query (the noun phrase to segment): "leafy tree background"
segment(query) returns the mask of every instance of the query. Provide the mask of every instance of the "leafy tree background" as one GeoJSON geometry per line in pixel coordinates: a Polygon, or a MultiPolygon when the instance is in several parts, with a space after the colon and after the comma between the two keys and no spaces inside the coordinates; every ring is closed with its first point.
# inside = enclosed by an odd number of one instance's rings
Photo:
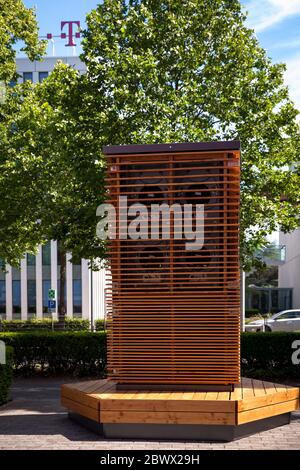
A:
{"type": "MultiPolygon", "coordinates": [[[[31,214],[27,212],[26,190],[30,188],[30,182],[34,177],[24,167],[14,140],[10,138],[12,133],[14,119],[21,113],[22,105],[22,100],[19,93],[13,93],[8,88],[0,104],[0,230],[0,256],[3,262],[10,262],[17,265],[21,257],[27,250],[32,250],[38,242],[39,238],[32,234],[32,228],[37,224],[32,219],[31,214]]],[[[40,60],[46,49],[46,43],[38,40],[38,28],[34,9],[27,9],[21,0],[0,0],[0,80],[7,84],[17,78],[15,59],[16,55],[14,47],[19,40],[23,44],[21,48],[31,60],[40,60]]],[[[33,191],[28,198],[32,206],[38,201],[33,191]]],[[[25,137],[21,146],[28,144],[25,137]]],[[[18,136],[20,141],[22,136],[18,136]]]]}
{"type": "Polygon", "coordinates": [[[37,23],[34,9],[30,9],[25,7],[22,0],[0,0],[0,80],[7,82],[16,78],[16,66],[15,59],[16,55],[14,47],[17,41],[23,41],[22,51],[24,51],[31,60],[36,60],[40,58],[45,51],[46,45],[45,41],[39,41],[38,36],[37,23]]]}
{"type": "Polygon", "coordinates": [[[284,64],[273,64],[259,44],[253,31],[245,26],[245,18],[238,0],[172,0],[168,1],[152,0],[106,0],[88,15],[82,57],[89,69],[86,79],[88,92],[93,98],[93,109],[100,108],[98,124],[105,136],[108,144],[152,143],[157,142],[240,139],[242,144],[242,169],[241,248],[244,267],[249,268],[252,263],[255,250],[267,243],[266,236],[278,227],[287,232],[299,226],[299,175],[288,167],[298,159],[299,129],[296,119],[298,113],[290,99],[283,78],[284,64]]]}
{"type": "MultiPolygon", "coordinates": [[[[83,257],[91,260],[93,266],[96,267],[96,258],[105,256],[105,245],[96,236],[96,208],[105,197],[103,162],[100,156],[101,145],[91,132],[89,133],[84,121],[85,94],[80,91],[81,85],[78,72],[66,65],[60,63],[56,69],[44,83],[35,86],[27,82],[11,90],[7,97],[7,101],[0,109],[3,119],[0,125],[0,152],[2,156],[2,177],[0,177],[0,198],[2,202],[2,210],[0,214],[0,256],[8,262],[17,265],[24,252],[34,252],[39,243],[45,243],[49,240],[57,240],[60,245],[60,258],[57,262],[60,266],[60,293],[65,292],[66,272],[66,252],[71,252],[73,261],[78,263],[83,257]]],[[[66,312],[64,295],[60,295],[58,309],[60,322],[63,322],[66,312]]]]}
{"type": "Polygon", "coordinates": [[[289,166],[298,160],[299,129],[296,118],[298,113],[290,99],[283,80],[284,64],[273,64],[259,44],[253,32],[245,26],[245,18],[238,0],[128,0],[105,0],[87,16],[87,28],[84,32],[82,60],[87,64],[87,75],[81,76],[67,65],[59,64],[49,78],[35,86],[25,83],[8,92],[7,102],[0,108],[0,198],[2,202],[0,214],[0,257],[14,264],[24,251],[34,250],[38,243],[54,237],[63,243],[63,249],[72,252],[74,257],[92,258],[105,256],[105,246],[96,239],[96,208],[105,198],[102,145],[120,144],[240,139],[242,143],[242,169],[241,246],[243,266],[248,269],[253,262],[253,252],[267,243],[266,236],[277,228],[288,231],[299,226],[299,174],[289,166]]]}

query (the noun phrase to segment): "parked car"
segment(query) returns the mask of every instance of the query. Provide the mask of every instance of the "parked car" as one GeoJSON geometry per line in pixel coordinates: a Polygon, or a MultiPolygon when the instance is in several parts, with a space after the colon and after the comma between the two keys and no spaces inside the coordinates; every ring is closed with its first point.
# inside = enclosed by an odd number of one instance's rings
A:
{"type": "Polygon", "coordinates": [[[300,331],[300,310],[285,310],[273,315],[270,318],[257,320],[249,323],[245,325],[245,330],[248,332],[252,332],[265,331],[269,332],[276,331],[300,331]]]}

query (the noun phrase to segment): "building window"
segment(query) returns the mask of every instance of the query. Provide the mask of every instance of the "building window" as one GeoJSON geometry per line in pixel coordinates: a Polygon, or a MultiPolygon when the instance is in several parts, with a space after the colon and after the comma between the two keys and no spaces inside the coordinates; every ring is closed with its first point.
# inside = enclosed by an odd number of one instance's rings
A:
{"type": "Polygon", "coordinates": [[[27,257],[27,266],[35,266],[36,264],[36,256],[32,254],[29,254],[28,252],[27,257]]]}
{"type": "Polygon", "coordinates": [[[21,273],[19,268],[13,267],[12,268],[12,318],[15,319],[21,319],[21,273]]]}
{"type": "Polygon", "coordinates": [[[0,318],[4,318],[6,315],[6,285],[5,278],[3,281],[1,278],[0,283],[0,318]]]}
{"type": "Polygon", "coordinates": [[[45,285],[50,287],[47,288],[47,292],[44,296],[44,287],[43,290],[43,312],[44,314],[48,314],[48,291],[51,287],[51,244],[52,243],[48,242],[46,244],[42,246],[42,278],[45,282],[46,284],[45,285]]]}
{"type": "Polygon", "coordinates": [[[45,266],[50,266],[51,264],[51,244],[52,243],[48,242],[46,244],[42,246],[42,265],[45,266]]]}
{"type": "Polygon", "coordinates": [[[9,83],[9,88],[13,88],[17,85],[17,81],[15,80],[11,80],[9,83]]]}
{"type": "Polygon", "coordinates": [[[27,282],[27,289],[28,309],[28,319],[36,315],[36,282],[37,281],[28,279],[27,282]]]}
{"type": "Polygon", "coordinates": [[[33,72],[23,72],[23,82],[26,83],[24,82],[29,81],[33,82],[33,72]]]}
{"type": "Polygon", "coordinates": [[[51,280],[49,279],[43,279],[42,283],[43,295],[43,315],[44,317],[48,317],[49,316],[48,307],[48,294],[49,290],[51,287],[51,280]]]}
{"type": "Polygon", "coordinates": [[[73,316],[78,317],[82,317],[82,266],[80,261],[80,264],[73,264],[72,267],[73,290],[73,316]]]}
{"type": "Polygon", "coordinates": [[[36,256],[32,254],[28,253],[27,256],[27,318],[30,319],[36,315],[36,260],[36,256]]]}
{"type": "Polygon", "coordinates": [[[39,72],[39,81],[40,83],[45,79],[48,77],[48,72],[44,72],[43,71],[39,72]]]}
{"type": "Polygon", "coordinates": [[[81,279],[73,279],[73,316],[82,316],[82,283],[81,279]]]}
{"type": "Polygon", "coordinates": [[[20,319],[21,317],[21,281],[19,280],[13,280],[12,283],[12,293],[13,315],[13,319],[20,319]]]}

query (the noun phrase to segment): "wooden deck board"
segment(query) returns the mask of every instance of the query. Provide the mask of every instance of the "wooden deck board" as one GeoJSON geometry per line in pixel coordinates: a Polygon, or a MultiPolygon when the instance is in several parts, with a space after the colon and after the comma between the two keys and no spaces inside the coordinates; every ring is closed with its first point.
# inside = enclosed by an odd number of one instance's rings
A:
{"type": "Polygon", "coordinates": [[[254,392],[252,379],[246,378],[242,378],[242,397],[243,399],[247,399],[254,398],[254,392]]]}
{"type": "Polygon", "coordinates": [[[299,408],[299,388],[251,379],[243,378],[240,384],[236,386],[233,392],[156,391],[116,390],[116,384],[111,381],[104,380],[96,381],[87,381],[76,384],[63,384],[61,393],[63,406],[73,411],[98,422],[111,423],[138,423],[201,424],[241,424],[293,411],[299,408]]]}
{"type": "Polygon", "coordinates": [[[238,413],[238,417],[237,424],[243,424],[257,420],[270,417],[289,412],[297,410],[299,407],[299,401],[297,398],[296,400],[292,400],[284,402],[257,408],[245,411],[238,413]]]}
{"type": "Polygon", "coordinates": [[[221,412],[234,413],[235,409],[235,403],[228,401],[219,401],[221,402],[213,401],[177,400],[143,400],[137,399],[125,400],[112,398],[110,399],[101,400],[101,410],[107,410],[124,411],[128,410],[135,411],[149,411],[162,412],[166,411],[193,412],[207,412],[205,411],[214,412],[221,412]]]}
{"type": "Polygon", "coordinates": [[[105,423],[142,423],[175,424],[199,424],[199,422],[202,424],[235,424],[235,418],[234,413],[227,413],[205,412],[200,413],[196,412],[166,412],[128,411],[100,411],[100,422],[105,423]]]}
{"type": "Polygon", "coordinates": [[[97,422],[99,422],[99,409],[92,408],[83,404],[84,403],[79,403],[68,399],[64,397],[62,397],[61,402],[62,406],[63,406],[72,411],[85,417],[97,422]]]}
{"type": "Polygon", "coordinates": [[[255,397],[264,396],[266,395],[266,393],[263,382],[260,380],[253,380],[253,384],[254,394],[255,397]]]}
{"type": "Polygon", "coordinates": [[[271,394],[276,393],[276,389],[274,383],[270,382],[263,381],[264,389],[265,387],[266,394],[271,394]]]}
{"type": "Polygon", "coordinates": [[[92,396],[87,393],[84,393],[80,391],[69,386],[63,385],[61,390],[62,398],[76,402],[79,404],[82,404],[91,408],[98,409],[99,405],[99,400],[96,398],[92,396]]]}
{"type": "Polygon", "coordinates": [[[237,401],[242,400],[242,385],[240,382],[239,384],[235,386],[234,391],[230,392],[230,400],[233,401],[237,401]]]}

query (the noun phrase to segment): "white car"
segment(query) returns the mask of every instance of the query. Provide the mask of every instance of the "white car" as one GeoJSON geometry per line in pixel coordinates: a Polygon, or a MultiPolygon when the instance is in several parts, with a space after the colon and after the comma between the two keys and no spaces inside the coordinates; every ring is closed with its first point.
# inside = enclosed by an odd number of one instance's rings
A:
{"type": "Polygon", "coordinates": [[[300,310],[285,310],[273,315],[272,317],[265,319],[257,320],[249,323],[245,325],[245,331],[250,332],[267,331],[265,332],[280,331],[285,331],[289,332],[296,331],[300,331],[300,310]]]}

